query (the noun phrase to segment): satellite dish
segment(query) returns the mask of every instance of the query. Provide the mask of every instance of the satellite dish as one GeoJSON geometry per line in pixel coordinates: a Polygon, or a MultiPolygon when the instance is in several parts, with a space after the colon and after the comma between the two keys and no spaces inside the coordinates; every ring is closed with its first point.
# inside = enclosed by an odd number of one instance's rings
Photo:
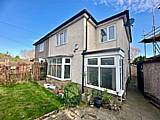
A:
{"type": "Polygon", "coordinates": [[[129,26],[127,27],[132,26],[133,26],[133,24],[135,20],[136,19],[132,18],[128,20],[125,24],[125,26],[129,26]]]}

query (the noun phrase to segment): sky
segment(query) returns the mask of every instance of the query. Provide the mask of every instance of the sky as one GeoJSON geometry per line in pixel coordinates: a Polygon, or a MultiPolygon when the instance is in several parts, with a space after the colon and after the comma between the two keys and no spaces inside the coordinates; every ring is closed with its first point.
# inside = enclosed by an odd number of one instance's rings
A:
{"type": "MultiPolygon", "coordinates": [[[[151,11],[154,5],[155,9],[154,8],[155,13],[155,27],[160,26],[160,9],[155,8],[160,4],[160,0],[0,0],[0,52],[4,53],[8,52],[12,55],[20,55],[21,50],[30,50],[34,48],[33,43],[38,40],[43,36],[74,15],[84,8],[88,10],[97,21],[99,21],[118,13],[126,9],[130,9],[130,17],[135,19],[132,29],[132,37],[133,39],[132,46],[140,49],[140,55],[144,55],[143,44],[138,43],[143,37],[143,33],[146,33],[152,30],[152,13],[151,11]]],[[[147,56],[152,56],[152,50],[151,45],[147,45],[147,56]]]]}

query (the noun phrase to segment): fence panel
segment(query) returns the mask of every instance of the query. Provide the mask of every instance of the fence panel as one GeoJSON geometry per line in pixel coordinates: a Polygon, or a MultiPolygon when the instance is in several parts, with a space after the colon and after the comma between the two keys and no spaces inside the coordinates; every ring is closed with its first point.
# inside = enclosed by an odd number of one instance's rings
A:
{"type": "Polygon", "coordinates": [[[40,62],[36,62],[32,65],[32,69],[33,73],[32,71],[33,75],[33,79],[36,80],[44,80],[46,78],[47,72],[47,62],[39,63],[40,62]]]}
{"type": "Polygon", "coordinates": [[[160,105],[160,62],[146,62],[143,64],[144,70],[144,92],[150,96],[151,97],[158,101],[160,105]]]}
{"type": "Polygon", "coordinates": [[[19,82],[24,81],[29,81],[27,80],[31,79],[32,67],[32,63],[8,63],[10,64],[5,65],[7,64],[0,64],[0,84],[6,84],[19,82]]]}

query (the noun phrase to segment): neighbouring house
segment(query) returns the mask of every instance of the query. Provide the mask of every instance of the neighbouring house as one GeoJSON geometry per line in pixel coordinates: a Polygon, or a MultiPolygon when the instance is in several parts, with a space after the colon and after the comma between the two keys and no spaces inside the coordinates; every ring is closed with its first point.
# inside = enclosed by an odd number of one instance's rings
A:
{"type": "Polygon", "coordinates": [[[6,54],[0,53],[0,64],[5,64],[9,62],[9,61],[12,57],[10,55],[6,54]]]}
{"type": "Polygon", "coordinates": [[[113,16],[107,18],[99,22],[97,22],[89,12],[85,9],[74,16],[47,34],[34,44],[35,48],[35,57],[37,61],[44,59],[48,61],[47,77],[52,79],[56,81],[71,81],[80,84],[82,87],[82,93],[84,90],[84,85],[86,89],[87,88],[92,88],[104,91],[107,87],[109,93],[121,96],[123,95],[126,87],[126,82],[129,76],[129,61],[128,63],[129,55],[129,51],[130,43],[132,40],[131,35],[131,31],[130,27],[126,27],[125,23],[129,21],[129,12],[130,11],[126,10],[113,16]]]}

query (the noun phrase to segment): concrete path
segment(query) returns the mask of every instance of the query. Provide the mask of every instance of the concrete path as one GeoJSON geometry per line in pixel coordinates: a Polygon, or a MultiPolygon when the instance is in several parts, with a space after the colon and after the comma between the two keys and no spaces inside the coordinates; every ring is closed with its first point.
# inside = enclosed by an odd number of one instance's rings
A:
{"type": "Polygon", "coordinates": [[[160,110],[158,109],[149,102],[149,100],[144,98],[144,97],[138,89],[137,91],[137,88],[136,81],[132,80],[129,85],[128,88],[127,95],[127,99],[124,103],[120,116],[120,118],[123,118],[125,120],[129,119],[132,120],[160,120],[160,110]]]}

